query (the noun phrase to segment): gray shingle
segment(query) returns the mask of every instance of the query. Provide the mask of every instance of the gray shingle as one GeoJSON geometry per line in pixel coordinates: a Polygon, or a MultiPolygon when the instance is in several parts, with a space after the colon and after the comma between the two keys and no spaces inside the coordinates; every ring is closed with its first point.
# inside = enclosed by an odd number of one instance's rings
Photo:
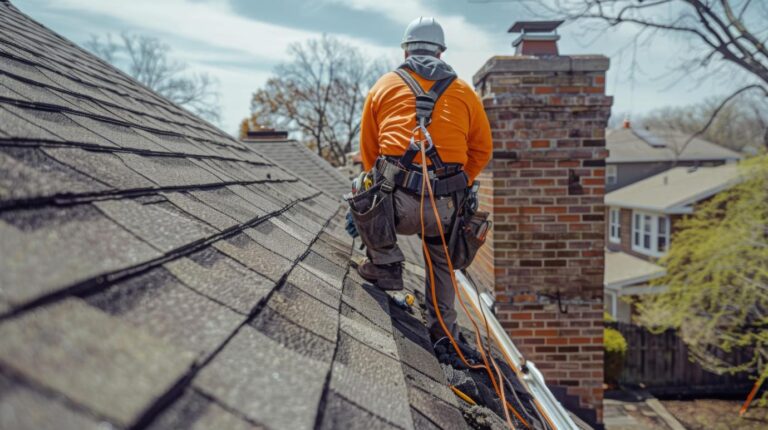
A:
{"type": "Polygon", "coordinates": [[[0,352],[0,362],[39,384],[58,392],[122,426],[135,422],[139,415],[169,389],[192,365],[194,355],[170,345],[101,312],[76,299],[69,299],[0,324],[0,339],[4,339],[0,352]]]}
{"type": "Polygon", "coordinates": [[[301,430],[313,428],[329,365],[306,357],[281,345],[250,326],[244,326],[215,359],[200,372],[194,383],[202,391],[253,420],[269,427],[301,430]]]}
{"type": "Polygon", "coordinates": [[[165,197],[180,209],[195,217],[220,230],[224,230],[232,227],[238,224],[237,220],[227,215],[223,212],[211,206],[206,204],[190,194],[185,192],[170,192],[161,194],[165,197]]]}
{"type": "Polygon", "coordinates": [[[38,149],[15,147],[0,147],[0,201],[9,200],[38,198],[56,195],[69,195],[81,193],[98,192],[108,190],[109,187],[70,168],[49,157],[38,149]]]}
{"type": "Polygon", "coordinates": [[[26,385],[20,383],[0,374],[0,397],[2,401],[0,405],[0,428],[7,429],[24,430],[99,430],[103,428],[98,419],[74,410],[66,405],[62,400],[45,395],[26,385]]]}
{"type": "Polygon", "coordinates": [[[310,331],[285,317],[269,307],[265,307],[250,324],[253,327],[273,340],[279,343],[283,346],[315,360],[330,363],[332,360],[335,347],[335,343],[310,331]]]}
{"type": "Polygon", "coordinates": [[[413,321],[411,323],[417,331],[411,329],[401,321],[406,314],[398,309],[393,308],[393,314],[399,314],[402,316],[397,320],[393,320],[394,333],[394,337],[398,347],[398,351],[401,361],[424,374],[437,381],[442,381],[444,377],[442,370],[434,355],[426,329],[420,321],[410,317],[413,321]]]}
{"type": "Polygon", "coordinates": [[[19,107],[15,106],[5,105],[5,108],[20,117],[28,121],[45,129],[69,142],[84,144],[89,144],[107,147],[117,147],[115,145],[104,138],[95,134],[71,120],[71,119],[62,113],[58,112],[19,107]]]}
{"type": "Polygon", "coordinates": [[[412,406],[440,428],[447,430],[466,430],[469,428],[463,418],[461,413],[457,407],[449,405],[418,388],[412,387],[409,390],[409,399],[412,406]]]}
{"type": "Polygon", "coordinates": [[[53,81],[49,79],[36,67],[30,64],[6,57],[0,57],[0,70],[19,77],[45,85],[56,87],[58,86],[53,81]]]}
{"type": "Polygon", "coordinates": [[[204,295],[212,298],[246,315],[250,313],[254,306],[275,287],[275,283],[250,270],[211,247],[209,247],[165,264],[165,267],[189,287],[204,295]]]}
{"type": "Polygon", "coordinates": [[[337,353],[332,372],[330,388],[347,398],[352,399],[363,408],[405,429],[413,428],[407,396],[407,391],[401,369],[400,363],[389,357],[356,340],[342,332],[337,347],[337,353]]]}
{"type": "Polygon", "coordinates": [[[327,395],[323,417],[319,430],[354,429],[381,430],[394,430],[398,428],[343,397],[331,389],[327,395]]]}
{"type": "Polygon", "coordinates": [[[73,147],[71,148],[43,148],[44,152],[58,161],[90,176],[114,188],[123,190],[130,189],[156,188],[156,184],[132,170],[120,159],[114,155],[107,152],[91,151],[73,147]]]}
{"type": "Polygon", "coordinates": [[[235,219],[240,223],[247,223],[267,213],[264,210],[252,204],[225,187],[210,189],[195,191],[190,191],[191,195],[212,207],[223,212],[229,216],[235,219]]]}
{"type": "Polygon", "coordinates": [[[417,387],[426,392],[440,399],[451,406],[458,407],[457,398],[455,394],[451,391],[445,378],[444,377],[438,381],[433,379],[414,369],[407,364],[403,364],[403,368],[406,384],[410,387],[417,387]]]}
{"type": "Polygon", "coordinates": [[[349,277],[345,280],[342,298],[343,302],[362,315],[377,326],[387,332],[392,332],[392,325],[389,310],[389,299],[386,293],[369,284],[362,284],[354,282],[349,277]]]}
{"type": "Polygon", "coordinates": [[[168,271],[162,268],[157,268],[117,284],[104,291],[88,297],[88,303],[123,320],[143,329],[154,336],[171,344],[199,354],[203,357],[218,348],[245,318],[221,305],[216,303],[185,287],[168,271]]]}
{"type": "Polygon", "coordinates": [[[252,185],[247,187],[240,185],[230,185],[226,187],[228,189],[242,198],[252,205],[257,207],[265,213],[272,212],[282,209],[284,205],[277,204],[265,197],[258,186],[252,185]]]}
{"type": "Polygon", "coordinates": [[[347,267],[338,266],[314,252],[310,252],[302,261],[300,264],[301,266],[322,279],[327,283],[340,290],[342,289],[343,281],[347,271],[347,267]]]}
{"type": "Polygon", "coordinates": [[[160,145],[156,142],[143,135],[139,134],[136,130],[129,127],[111,122],[98,120],[84,116],[70,114],[66,115],[77,123],[95,133],[103,137],[115,145],[124,148],[147,151],[164,152],[170,152],[166,148],[160,145]]]}
{"type": "Polygon", "coordinates": [[[215,248],[248,267],[276,282],[290,269],[292,262],[260,245],[243,233],[240,233],[233,237],[213,243],[215,248]]]}
{"type": "Polygon", "coordinates": [[[306,245],[275,225],[272,221],[268,219],[252,228],[246,229],[245,233],[262,245],[292,261],[297,259],[306,249],[306,245]]]}
{"type": "Polygon", "coordinates": [[[117,153],[118,156],[131,168],[164,187],[192,187],[198,185],[208,185],[221,183],[221,180],[207,171],[195,165],[185,158],[175,157],[168,157],[146,156],[128,153],[117,153]]]}
{"type": "Polygon", "coordinates": [[[205,153],[183,137],[171,135],[148,132],[140,129],[135,129],[135,132],[142,137],[154,142],[159,146],[166,148],[170,152],[193,155],[205,155],[205,153]]]}
{"type": "Polygon", "coordinates": [[[338,290],[307,270],[297,265],[288,276],[287,281],[298,288],[320,301],[337,310],[341,301],[341,295],[338,290]]]}
{"type": "Polygon", "coordinates": [[[336,344],[339,326],[339,316],[337,310],[328,306],[290,284],[286,284],[283,288],[273,294],[266,305],[284,317],[306,329],[336,344]]]}
{"type": "Polygon", "coordinates": [[[250,430],[263,429],[263,427],[255,425],[221,407],[195,390],[187,390],[184,395],[158,416],[147,429],[152,430],[182,429],[189,430],[210,430],[214,429],[229,430],[250,430]]]}
{"type": "Polygon", "coordinates": [[[214,230],[191,216],[181,211],[169,202],[149,204],[144,204],[132,199],[112,200],[100,201],[93,203],[109,217],[162,252],[166,252],[205,238],[214,234],[214,230]]]}
{"type": "Polygon", "coordinates": [[[17,305],[99,274],[125,268],[158,257],[159,253],[110,220],[89,204],[60,208],[54,207],[0,212],[0,254],[4,256],[0,261],[0,296],[9,302],[17,305]]]}
{"type": "Polygon", "coordinates": [[[342,315],[340,317],[340,330],[361,342],[392,358],[399,361],[397,347],[390,333],[381,330],[370,324],[364,324],[349,318],[342,315]]]}
{"type": "Polygon", "coordinates": [[[49,105],[54,105],[71,109],[75,107],[63,99],[59,97],[52,91],[41,86],[33,85],[23,81],[17,80],[6,75],[0,75],[0,95],[9,99],[48,104],[49,105]]]}
{"type": "Polygon", "coordinates": [[[63,139],[15,114],[8,110],[0,107],[0,131],[2,131],[6,138],[12,138],[28,140],[42,140],[62,142],[63,139]]]}

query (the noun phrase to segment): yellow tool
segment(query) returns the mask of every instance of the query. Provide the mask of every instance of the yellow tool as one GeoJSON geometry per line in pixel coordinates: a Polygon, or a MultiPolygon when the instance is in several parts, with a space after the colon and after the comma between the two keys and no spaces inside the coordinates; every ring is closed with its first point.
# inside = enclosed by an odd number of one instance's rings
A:
{"type": "Polygon", "coordinates": [[[463,392],[454,386],[451,385],[450,387],[455,394],[463,400],[469,404],[473,406],[477,404],[473,399],[463,392]]]}
{"type": "Polygon", "coordinates": [[[415,300],[415,296],[410,293],[396,293],[393,297],[393,299],[397,305],[404,309],[408,309],[414,304],[415,300]]]}

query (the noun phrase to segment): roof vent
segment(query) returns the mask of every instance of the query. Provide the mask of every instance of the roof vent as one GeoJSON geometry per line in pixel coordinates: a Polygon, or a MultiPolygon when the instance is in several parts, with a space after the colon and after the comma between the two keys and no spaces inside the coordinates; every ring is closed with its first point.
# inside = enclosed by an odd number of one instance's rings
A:
{"type": "Polygon", "coordinates": [[[507,31],[510,33],[522,33],[512,44],[515,49],[515,55],[546,56],[559,56],[557,42],[560,37],[555,30],[565,21],[559,20],[557,21],[519,21],[514,23],[512,27],[507,31]]]}

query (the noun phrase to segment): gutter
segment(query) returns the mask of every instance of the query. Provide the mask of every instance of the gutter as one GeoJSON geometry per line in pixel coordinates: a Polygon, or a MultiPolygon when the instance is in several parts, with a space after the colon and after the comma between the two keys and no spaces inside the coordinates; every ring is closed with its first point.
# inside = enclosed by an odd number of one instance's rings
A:
{"type": "Polygon", "coordinates": [[[495,339],[500,347],[502,353],[513,366],[518,378],[531,394],[540,412],[555,430],[577,430],[581,429],[574,422],[567,411],[557,400],[547,386],[542,375],[533,362],[527,361],[516,347],[492,312],[487,302],[490,297],[485,293],[478,295],[472,282],[460,271],[455,271],[456,279],[461,288],[460,292],[464,298],[468,298],[477,316],[482,319],[483,314],[487,320],[490,331],[489,335],[495,339]]]}

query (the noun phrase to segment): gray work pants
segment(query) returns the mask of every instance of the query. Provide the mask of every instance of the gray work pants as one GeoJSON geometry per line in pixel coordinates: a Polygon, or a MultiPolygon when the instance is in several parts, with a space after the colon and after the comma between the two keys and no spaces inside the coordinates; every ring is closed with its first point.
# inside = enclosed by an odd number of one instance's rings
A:
{"type": "MultiPolygon", "coordinates": [[[[439,239],[439,228],[428,195],[424,202],[424,217],[425,237],[438,237],[436,241],[426,242],[435,276],[435,291],[440,312],[444,322],[453,335],[457,335],[456,320],[456,310],[454,309],[455,291],[452,283],[445,252],[439,239]]],[[[396,188],[393,194],[396,229],[396,233],[403,235],[421,234],[420,196],[414,195],[396,188]]],[[[425,295],[427,311],[427,327],[435,340],[445,335],[438,321],[433,304],[429,274],[425,258],[424,262],[426,275],[425,295]]],[[[404,255],[398,246],[395,244],[386,248],[368,248],[368,256],[376,264],[389,264],[405,261],[404,255]]],[[[436,200],[437,210],[448,242],[449,236],[448,230],[454,214],[454,203],[452,197],[443,197],[436,200]]]]}

